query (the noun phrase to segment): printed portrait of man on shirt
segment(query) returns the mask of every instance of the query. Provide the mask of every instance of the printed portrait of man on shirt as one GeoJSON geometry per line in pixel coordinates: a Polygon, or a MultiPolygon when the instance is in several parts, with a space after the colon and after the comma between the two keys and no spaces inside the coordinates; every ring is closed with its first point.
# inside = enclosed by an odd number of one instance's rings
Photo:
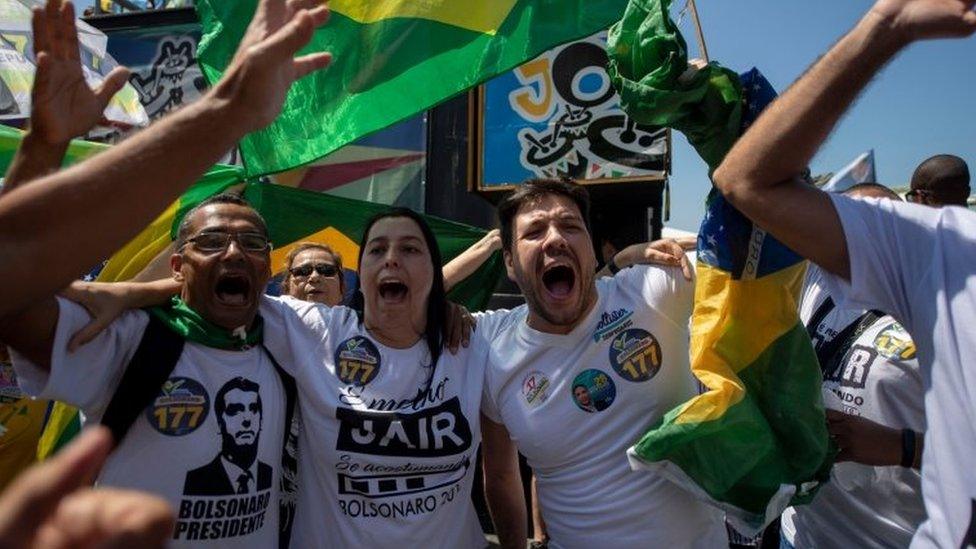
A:
{"type": "Polygon", "coordinates": [[[270,488],[273,474],[270,466],[257,460],[258,443],[261,429],[262,407],[258,385],[252,381],[239,377],[230,381],[221,388],[215,399],[215,410],[221,437],[221,451],[209,464],[187,472],[184,489],[184,495],[206,496],[246,494],[270,488]]]}

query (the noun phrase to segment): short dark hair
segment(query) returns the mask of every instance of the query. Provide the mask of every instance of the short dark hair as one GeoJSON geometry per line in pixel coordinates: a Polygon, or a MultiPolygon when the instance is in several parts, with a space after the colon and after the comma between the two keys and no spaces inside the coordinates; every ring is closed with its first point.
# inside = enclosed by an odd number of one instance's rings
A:
{"type": "Polygon", "coordinates": [[[844,191],[842,193],[849,196],[862,191],[876,191],[885,195],[887,198],[901,202],[902,198],[897,193],[888,187],[879,183],[864,182],[853,185],[844,191]]]}
{"type": "Polygon", "coordinates": [[[540,179],[527,180],[511,193],[501,200],[497,207],[503,250],[510,250],[513,239],[513,221],[518,212],[523,205],[533,203],[548,195],[554,195],[566,197],[573,201],[580,211],[586,228],[590,229],[589,215],[590,203],[588,191],[582,186],[567,178],[559,179],[540,179]]]}
{"type": "Polygon", "coordinates": [[[237,377],[232,379],[228,382],[219,390],[214,399],[214,409],[219,424],[223,429],[224,425],[222,417],[226,407],[226,394],[232,390],[236,389],[245,392],[252,392],[258,394],[257,401],[259,409],[263,412],[263,408],[260,395],[260,386],[255,382],[242,377],[237,377]]]}
{"type": "Polygon", "coordinates": [[[190,231],[191,220],[198,211],[208,206],[216,204],[232,204],[244,207],[251,210],[257,220],[260,229],[267,238],[269,235],[268,226],[264,219],[253,207],[249,202],[237,194],[229,193],[222,193],[206,199],[186,212],[179,225],[176,242],[176,249],[180,250],[191,236],[190,231]]]}
{"type": "Polygon", "coordinates": [[[940,154],[927,159],[918,166],[913,174],[910,185],[912,191],[924,191],[934,198],[938,203],[965,206],[970,192],[970,173],[966,162],[957,156],[946,154],[940,154]]]}
{"type": "MultiPolygon", "coordinates": [[[[442,269],[442,257],[435,235],[423,216],[407,208],[397,207],[375,215],[369,219],[363,231],[359,246],[357,265],[361,265],[371,229],[380,220],[390,218],[409,218],[419,226],[429,252],[432,265],[433,280],[427,306],[427,324],[425,328],[425,337],[431,359],[432,373],[442,352],[446,334],[446,315],[447,301],[442,269]]],[[[357,276],[355,289],[352,299],[352,308],[358,312],[361,320],[364,312],[364,297],[361,290],[361,277],[357,276]]]]}

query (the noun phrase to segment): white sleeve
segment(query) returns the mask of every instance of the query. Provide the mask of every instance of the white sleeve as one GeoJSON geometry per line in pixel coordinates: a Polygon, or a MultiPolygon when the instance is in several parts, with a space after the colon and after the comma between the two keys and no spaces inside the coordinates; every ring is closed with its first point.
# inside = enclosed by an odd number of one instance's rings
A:
{"type": "MultiPolygon", "coordinates": [[[[481,412],[491,420],[497,423],[503,423],[500,412],[495,401],[493,388],[494,386],[491,365],[490,353],[492,352],[491,343],[498,335],[500,331],[514,320],[515,316],[514,311],[506,310],[495,310],[491,311],[471,313],[476,320],[475,336],[480,341],[472,341],[472,345],[484,345],[484,351],[488,356],[485,368],[485,377],[482,391],[481,412]]],[[[475,353],[481,350],[475,347],[475,353]]]]}
{"type": "Polygon", "coordinates": [[[830,195],[842,224],[850,262],[850,282],[827,272],[824,280],[829,292],[837,302],[838,307],[852,309],[878,309],[893,315],[907,325],[912,324],[911,301],[918,294],[917,287],[932,266],[936,249],[941,213],[940,209],[882,199],[854,199],[844,196],[830,195]]]}
{"type": "Polygon", "coordinates": [[[72,335],[89,322],[91,318],[85,309],[78,304],[58,297],[59,313],[51,359],[51,368],[49,373],[30,362],[16,352],[11,353],[18,379],[24,391],[43,399],[58,400],[80,408],[91,418],[97,421],[110,401],[125,369],[137,349],[148,321],[148,314],[140,310],[128,311],[118,318],[90,342],[70,354],[67,349],[68,342],[72,335]]]}
{"type": "Polygon", "coordinates": [[[615,277],[616,283],[629,285],[634,288],[639,289],[641,302],[654,309],[683,329],[687,329],[694,304],[694,291],[695,285],[694,278],[690,281],[685,279],[679,267],[648,265],[636,265],[618,273],[615,277]]]}
{"type": "Polygon", "coordinates": [[[321,346],[329,333],[329,326],[334,317],[338,318],[347,309],[340,307],[329,307],[288,297],[279,298],[263,296],[260,303],[260,311],[264,324],[263,342],[268,350],[283,369],[293,376],[298,375],[297,365],[302,364],[306,354],[321,346]],[[297,357],[296,351],[302,355],[297,357]]]}

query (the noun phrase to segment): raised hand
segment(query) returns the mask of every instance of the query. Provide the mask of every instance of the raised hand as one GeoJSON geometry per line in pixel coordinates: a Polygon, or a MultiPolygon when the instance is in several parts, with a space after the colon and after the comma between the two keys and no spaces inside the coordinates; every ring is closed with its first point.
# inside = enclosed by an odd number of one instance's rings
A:
{"type": "Polygon", "coordinates": [[[260,0],[253,18],[226,73],[214,90],[216,97],[229,101],[241,115],[239,122],[243,124],[246,132],[257,130],[272,122],[279,112],[289,88],[294,81],[312,72],[326,67],[331,62],[332,54],[323,52],[294,57],[297,52],[309,42],[316,28],[328,21],[329,9],[321,0],[260,0]]]}
{"type": "Polygon", "coordinates": [[[30,131],[44,142],[52,144],[64,143],[87,132],[102,119],[102,114],[108,102],[125,85],[130,72],[122,67],[117,67],[108,74],[101,86],[94,90],[89,87],[84,78],[80,59],[74,9],[71,3],[60,0],[49,0],[44,8],[34,7],[32,21],[37,68],[32,93],[30,131]]]}
{"type": "Polygon", "coordinates": [[[88,487],[108,456],[112,444],[110,432],[104,427],[89,428],[55,457],[24,472],[0,496],[0,534],[4,547],[18,548],[39,547],[53,548],[118,547],[162,547],[171,535],[174,522],[173,515],[167,503],[159,497],[135,491],[88,487]]]}
{"type": "Polygon", "coordinates": [[[958,38],[968,36],[976,32],[976,14],[973,10],[976,0],[879,0],[872,9],[870,13],[880,18],[906,41],[941,38],[958,38]]]}

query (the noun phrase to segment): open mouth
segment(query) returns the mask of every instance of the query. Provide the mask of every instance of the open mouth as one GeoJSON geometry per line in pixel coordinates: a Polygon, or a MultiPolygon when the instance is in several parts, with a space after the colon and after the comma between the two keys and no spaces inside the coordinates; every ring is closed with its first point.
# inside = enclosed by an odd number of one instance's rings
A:
{"type": "Polygon", "coordinates": [[[247,303],[250,295],[250,282],[247,277],[240,275],[223,275],[218,280],[215,290],[215,294],[218,302],[225,305],[238,306],[243,305],[247,303]]]}
{"type": "Polygon", "coordinates": [[[575,282],[575,275],[573,271],[570,267],[563,265],[558,265],[549,268],[542,274],[542,282],[549,294],[556,299],[565,299],[569,297],[573,289],[575,282]]]}
{"type": "Polygon", "coordinates": [[[382,299],[393,302],[400,302],[405,298],[408,290],[407,286],[401,282],[397,281],[386,281],[380,283],[378,287],[379,293],[382,299]]]}

